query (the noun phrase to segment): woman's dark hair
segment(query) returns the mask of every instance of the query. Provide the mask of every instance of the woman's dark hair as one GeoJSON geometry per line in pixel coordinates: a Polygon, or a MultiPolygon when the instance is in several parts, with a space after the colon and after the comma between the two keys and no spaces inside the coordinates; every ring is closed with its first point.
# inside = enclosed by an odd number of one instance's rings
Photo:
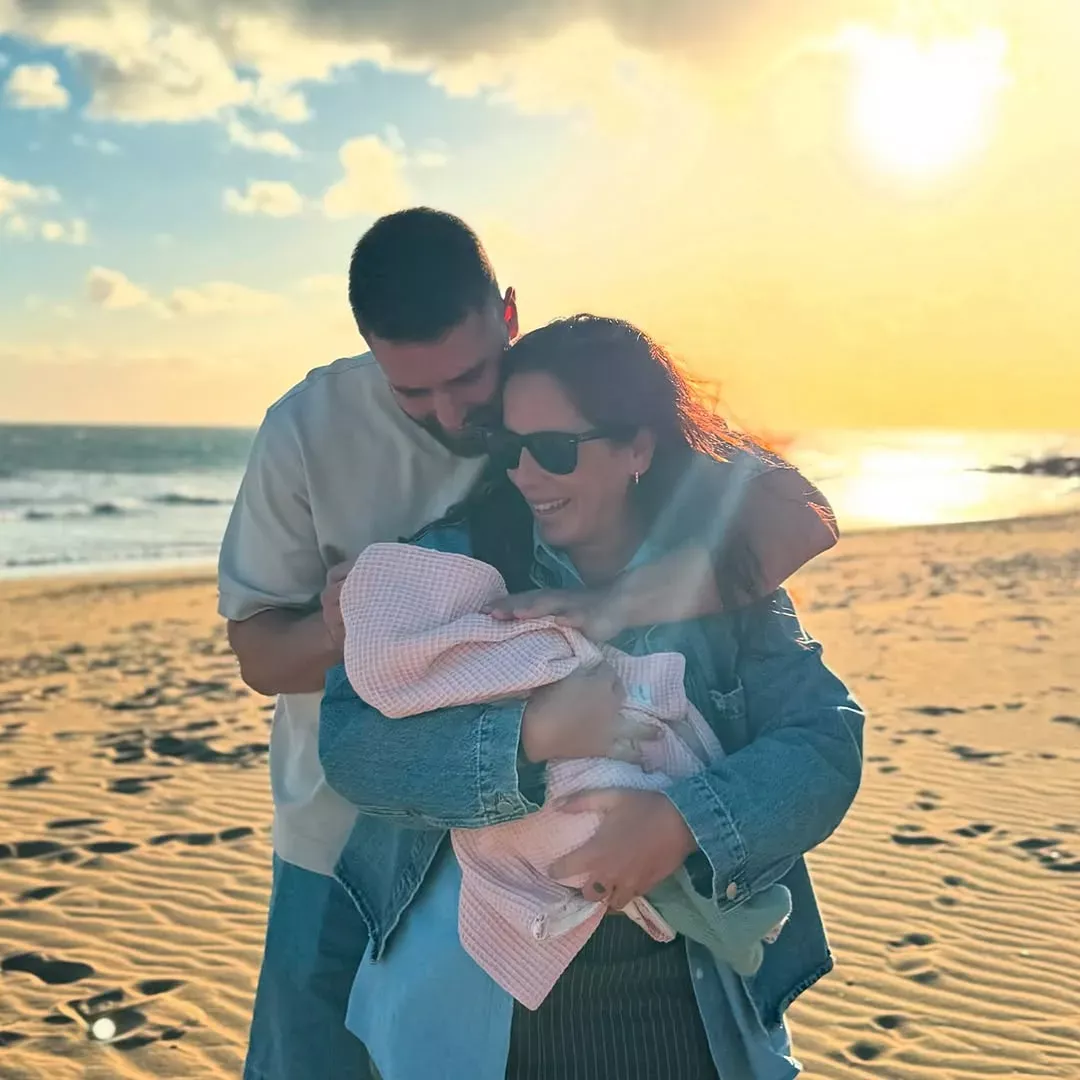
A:
{"type": "Polygon", "coordinates": [[[524,336],[505,356],[503,371],[504,382],[515,375],[534,372],[547,373],[560,384],[584,418],[597,428],[624,428],[633,434],[644,428],[653,433],[656,447],[651,467],[640,479],[636,496],[650,526],[668,506],[672,493],[696,452],[724,462],[744,453],[770,457],[766,449],[749,437],[735,432],[665,349],[644,332],[624,320],[581,314],[553,322],[524,336]]]}
{"type": "MultiPolygon", "coordinates": [[[[788,464],[752,438],[737,432],[720,416],[702,388],[688,377],[664,348],[635,326],[623,320],[580,314],[551,323],[524,336],[504,357],[503,380],[525,373],[542,372],[557,380],[583,417],[595,428],[625,429],[632,434],[647,428],[656,440],[652,464],[633,490],[643,522],[659,550],[667,550],[693,536],[702,537],[710,546],[725,607],[732,608],[761,593],[759,565],[738,524],[739,465],[757,457],[776,467],[788,464]],[[700,471],[701,482],[687,482],[688,473],[704,456],[728,464],[707,474],[700,471]],[[702,491],[715,492],[715,498],[702,496],[702,491]]],[[[531,538],[531,518],[520,513],[519,498],[504,478],[489,473],[470,499],[474,545],[484,549],[506,577],[521,578],[520,560],[531,562],[531,543],[514,535],[527,529],[531,538]]]]}

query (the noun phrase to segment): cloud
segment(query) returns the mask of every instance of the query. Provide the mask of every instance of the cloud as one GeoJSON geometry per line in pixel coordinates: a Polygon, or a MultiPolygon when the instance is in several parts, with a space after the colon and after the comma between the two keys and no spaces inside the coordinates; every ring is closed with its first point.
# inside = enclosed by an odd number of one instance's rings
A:
{"type": "Polygon", "coordinates": [[[403,173],[404,156],[377,135],[367,135],[348,140],[338,151],[345,176],[325,192],[322,202],[324,213],[333,220],[360,215],[379,215],[399,208],[409,202],[409,192],[403,173]]]}
{"type": "Polygon", "coordinates": [[[32,236],[33,228],[30,221],[24,216],[20,214],[14,214],[0,220],[2,234],[23,238],[32,236]]]}
{"type": "Polygon", "coordinates": [[[84,218],[74,218],[64,221],[53,218],[42,220],[32,211],[48,206],[54,206],[62,201],[59,192],[51,186],[39,186],[23,181],[15,181],[0,174],[0,234],[23,240],[42,239],[51,243],[61,243],[79,246],[85,245],[89,239],[89,226],[84,218]]]}
{"type": "MultiPolygon", "coordinates": [[[[442,0],[413,0],[343,5],[334,0],[228,0],[178,5],[170,0],[23,0],[0,7],[0,31],[66,50],[75,59],[90,90],[89,115],[136,122],[220,118],[236,107],[248,107],[287,122],[303,122],[311,113],[296,85],[303,80],[327,80],[343,68],[365,60],[387,69],[431,75],[441,85],[485,91],[508,81],[503,58],[559,38],[587,18],[606,28],[612,40],[650,51],[677,49],[711,39],[710,62],[716,62],[716,41],[748,6],[728,0],[673,0],[667,5],[642,5],[639,0],[594,0],[585,9],[575,0],[466,0],[451,5],[442,0]]],[[[557,100],[567,97],[560,81],[570,74],[575,86],[591,91],[607,75],[588,54],[570,69],[560,63],[536,101],[551,93],[557,100]]],[[[756,7],[786,16],[797,10],[803,0],[760,0],[756,7]]],[[[819,0],[815,6],[833,8],[839,0],[819,0]]]]}
{"type": "Polygon", "coordinates": [[[110,311],[129,310],[139,308],[155,308],[155,302],[149,292],[131,281],[122,272],[102,267],[93,267],[89,272],[86,283],[86,294],[91,303],[110,311]]]}
{"type": "Polygon", "coordinates": [[[300,151],[296,144],[282,132],[274,130],[254,131],[241,121],[234,118],[228,122],[226,130],[231,143],[242,148],[285,157],[296,158],[300,157],[300,151]]]}
{"type": "Polygon", "coordinates": [[[40,225],[40,236],[48,242],[69,244],[75,246],[83,246],[89,241],[89,228],[87,222],[79,217],[65,223],[54,220],[47,220],[40,225]]]}
{"type": "Polygon", "coordinates": [[[68,305],[53,303],[46,298],[36,294],[31,294],[26,297],[24,305],[26,310],[34,312],[43,312],[60,319],[69,320],[75,317],[75,310],[68,305]]]}
{"type": "Polygon", "coordinates": [[[290,183],[283,181],[250,181],[244,193],[232,188],[226,190],[223,197],[223,204],[228,211],[243,215],[262,215],[278,218],[300,215],[304,208],[304,198],[290,183]]]}
{"type": "Polygon", "coordinates": [[[448,164],[449,158],[445,151],[429,149],[419,151],[415,157],[416,164],[423,168],[435,169],[444,167],[448,164]]]}
{"type": "Polygon", "coordinates": [[[72,136],[72,144],[78,147],[86,149],[92,149],[103,155],[108,156],[116,155],[120,153],[120,147],[116,144],[106,139],[102,139],[92,140],[80,133],[77,133],[72,136]]]}
{"type": "Polygon", "coordinates": [[[37,186],[24,181],[15,181],[0,174],[0,217],[13,212],[18,208],[28,205],[54,204],[60,201],[60,196],[55,188],[44,186],[37,186]]]}
{"type": "Polygon", "coordinates": [[[5,98],[14,107],[20,109],[65,109],[70,101],[70,95],[61,82],[58,70],[52,64],[23,64],[14,69],[7,82],[5,89],[5,98]]]}
{"type": "Polygon", "coordinates": [[[169,308],[177,314],[198,316],[228,314],[237,315],[262,315],[281,307],[284,299],[276,294],[225,281],[214,281],[192,288],[178,288],[173,291],[168,301],[169,308]]]}
{"type": "Polygon", "coordinates": [[[281,307],[285,303],[282,296],[229,281],[213,281],[190,287],[178,287],[165,297],[156,297],[147,289],[133,282],[121,271],[94,266],[88,274],[86,285],[87,296],[90,302],[108,311],[146,310],[162,318],[228,315],[247,316],[264,315],[281,307]]]}
{"type": "Polygon", "coordinates": [[[306,294],[346,296],[349,281],[345,275],[328,273],[310,276],[301,280],[297,286],[298,290],[306,294]]]}

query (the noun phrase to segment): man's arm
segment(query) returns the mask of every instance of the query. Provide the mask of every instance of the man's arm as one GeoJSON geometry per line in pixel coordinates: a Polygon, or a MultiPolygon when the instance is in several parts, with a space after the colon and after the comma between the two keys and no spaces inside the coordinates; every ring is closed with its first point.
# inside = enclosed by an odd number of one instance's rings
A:
{"type": "Polygon", "coordinates": [[[738,456],[733,463],[719,462],[699,456],[649,539],[663,555],[652,562],[630,570],[609,590],[544,590],[506,598],[491,605],[491,614],[509,618],[530,618],[552,615],[595,640],[607,640],[626,628],[673,622],[716,614],[732,604],[746,604],[771,594],[808,561],[837,544],[836,520],[825,496],[794,468],[762,468],[751,456],[738,456]],[[746,572],[733,579],[739,557],[746,572]]]}
{"type": "Polygon", "coordinates": [[[311,515],[306,474],[297,435],[286,413],[270,410],[254,441],[246,470],[224,535],[219,562],[219,613],[227,619],[229,642],[238,658],[244,682],[262,695],[321,691],[326,671],[341,659],[340,638],[327,614],[340,584],[332,570],[329,582],[311,515]]]}
{"type": "Polygon", "coordinates": [[[331,637],[321,610],[308,614],[295,613],[287,610],[267,610],[241,621],[230,620],[227,624],[228,641],[240,664],[241,676],[247,686],[261,695],[294,694],[322,691],[328,671],[342,660],[342,649],[331,637]]]}

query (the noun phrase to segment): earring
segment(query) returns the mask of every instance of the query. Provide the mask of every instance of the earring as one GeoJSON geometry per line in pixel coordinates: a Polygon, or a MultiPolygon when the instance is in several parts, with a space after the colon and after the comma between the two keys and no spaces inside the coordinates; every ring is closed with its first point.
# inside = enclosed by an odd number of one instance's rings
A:
{"type": "Polygon", "coordinates": [[[640,478],[640,472],[636,471],[633,475],[633,482],[635,485],[639,484],[640,478]]]}

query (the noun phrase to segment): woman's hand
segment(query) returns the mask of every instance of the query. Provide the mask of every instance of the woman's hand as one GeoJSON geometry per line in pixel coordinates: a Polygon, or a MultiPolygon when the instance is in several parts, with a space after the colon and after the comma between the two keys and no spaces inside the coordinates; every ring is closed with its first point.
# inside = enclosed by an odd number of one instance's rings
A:
{"type": "Polygon", "coordinates": [[[521,744],[527,758],[534,763],[559,758],[565,759],[597,757],[642,763],[641,742],[657,739],[662,732],[657,725],[650,725],[622,712],[625,691],[615,671],[605,662],[594,667],[577,672],[558,682],[534,691],[526,706],[522,721],[521,744]]]}
{"type": "Polygon", "coordinates": [[[586,879],[582,891],[587,900],[608,899],[612,910],[620,910],[676,871],[697,847],[696,841],[677,808],[661,792],[621,789],[605,789],[578,793],[555,805],[560,812],[575,813],[598,812],[603,816],[595,835],[581,847],[556,861],[547,871],[554,880],[586,879]]]}

